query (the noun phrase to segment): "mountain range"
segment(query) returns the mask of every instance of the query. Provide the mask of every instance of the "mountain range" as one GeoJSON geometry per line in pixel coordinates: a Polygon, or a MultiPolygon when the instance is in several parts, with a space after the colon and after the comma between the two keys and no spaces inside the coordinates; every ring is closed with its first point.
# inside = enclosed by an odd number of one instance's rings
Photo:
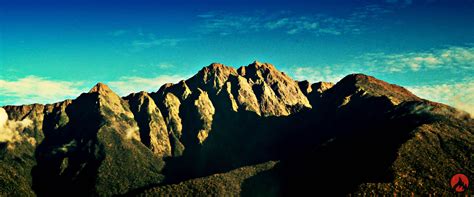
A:
{"type": "MultiPolygon", "coordinates": [[[[174,84],[164,84],[155,92],[137,92],[121,98],[105,84],[99,83],[90,90],[74,99],[51,104],[36,104],[16,106],[3,106],[0,111],[0,196],[111,196],[115,195],[148,196],[178,195],[197,196],[243,196],[342,195],[429,195],[454,195],[455,191],[449,183],[453,175],[461,173],[474,179],[474,122],[469,113],[445,105],[420,98],[404,88],[363,74],[350,74],[336,83],[296,81],[270,64],[257,61],[237,69],[217,63],[205,67],[192,77],[174,84]]],[[[466,189],[466,194],[474,194],[473,186],[466,189]]]]}

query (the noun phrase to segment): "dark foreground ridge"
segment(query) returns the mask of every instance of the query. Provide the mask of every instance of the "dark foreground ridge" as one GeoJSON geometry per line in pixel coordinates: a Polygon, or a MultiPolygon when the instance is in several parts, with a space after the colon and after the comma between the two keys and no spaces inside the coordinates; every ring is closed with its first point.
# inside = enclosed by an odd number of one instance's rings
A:
{"type": "MultiPolygon", "coordinates": [[[[195,76],[175,84],[165,84],[155,92],[139,92],[121,98],[102,82],[75,99],[46,105],[3,106],[0,111],[0,196],[89,196],[136,195],[215,195],[270,196],[308,194],[348,195],[352,194],[449,195],[456,194],[449,182],[453,175],[461,173],[474,180],[474,122],[469,114],[449,106],[419,98],[404,88],[361,74],[348,75],[336,84],[321,82],[312,84],[306,81],[297,82],[268,63],[255,62],[237,69],[216,63],[203,68],[195,76]]],[[[469,186],[465,194],[473,194],[473,187],[469,186]]]]}

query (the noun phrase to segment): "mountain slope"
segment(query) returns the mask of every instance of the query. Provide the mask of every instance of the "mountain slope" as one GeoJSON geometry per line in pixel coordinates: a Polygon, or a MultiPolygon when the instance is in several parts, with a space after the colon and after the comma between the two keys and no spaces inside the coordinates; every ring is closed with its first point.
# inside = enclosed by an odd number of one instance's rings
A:
{"type": "Polygon", "coordinates": [[[206,177],[188,180],[177,184],[173,184],[152,188],[139,193],[138,196],[160,196],[172,194],[178,196],[231,196],[240,193],[244,194],[248,193],[250,194],[262,192],[262,188],[265,188],[266,195],[276,195],[278,191],[274,185],[275,183],[270,180],[271,177],[264,177],[266,182],[256,182],[255,178],[264,175],[264,173],[273,168],[279,162],[270,161],[264,163],[251,166],[247,166],[236,169],[229,172],[216,174],[206,177]],[[260,188],[260,191],[256,190],[260,188]],[[275,190],[271,189],[275,188],[275,190]]]}
{"type": "Polygon", "coordinates": [[[336,84],[321,82],[313,84],[295,81],[268,63],[255,62],[237,69],[216,63],[203,68],[194,76],[175,84],[165,84],[154,93],[138,92],[121,98],[105,85],[100,83],[74,100],[45,105],[6,106],[0,109],[0,160],[0,183],[5,186],[0,189],[1,195],[87,195],[154,194],[174,193],[189,194],[227,194],[258,195],[267,193],[288,195],[313,193],[343,195],[351,193],[408,194],[452,194],[448,181],[453,174],[462,173],[469,177],[474,176],[474,123],[469,114],[445,105],[428,101],[418,97],[402,87],[361,74],[348,75],[336,84]],[[265,169],[263,173],[256,173],[255,169],[265,169]],[[281,161],[276,165],[268,161],[281,161]],[[239,189],[243,185],[248,189],[239,189]]]}
{"type": "Polygon", "coordinates": [[[379,194],[392,195],[393,193],[411,195],[412,192],[416,194],[436,194],[451,195],[453,191],[448,183],[452,175],[462,173],[469,177],[473,176],[472,172],[474,155],[474,123],[469,114],[445,105],[424,100],[419,98],[398,86],[389,84],[371,77],[360,75],[349,75],[327,91],[323,92],[319,105],[313,105],[314,109],[320,106],[319,111],[312,112],[312,116],[320,121],[309,124],[309,128],[317,128],[318,134],[314,135],[308,134],[309,138],[314,139],[318,137],[322,138],[323,143],[314,149],[292,157],[282,162],[283,166],[279,171],[284,174],[285,186],[287,194],[310,192],[316,193],[327,192],[340,195],[351,193],[366,194],[379,194]],[[309,183],[300,180],[315,180],[309,183]]]}
{"type": "Polygon", "coordinates": [[[108,195],[124,193],[132,188],[142,187],[149,184],[160,182],[163,176],[159,174],[163,164],[160,158],[142,144],[138,128],[133,115],[125,101],[114,93],[105,85],[99,83],[88,92],[83,94],[64,108],[61,115],[50,117],[45,118],[43,131],[46,138],[37,146],[35,156],[37,164],[32,170],[33,180],[33,188],[38,195],[65,195],[71,193],[89,195],[93,194],[108,195]]]}

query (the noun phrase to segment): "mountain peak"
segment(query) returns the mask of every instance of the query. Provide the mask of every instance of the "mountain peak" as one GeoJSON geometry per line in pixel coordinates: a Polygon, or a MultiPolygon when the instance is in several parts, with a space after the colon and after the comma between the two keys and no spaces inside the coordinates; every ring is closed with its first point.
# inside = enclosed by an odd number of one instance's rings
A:
{"type": "Polygon", "coordinates": [[[100,82],[98,83],[92,88],[91,89],[88,93],[99,93],[99,94],[103,93],[112,92],[112,90],[105,84],[100,82]]]}
{"type": "Polygon", "coordinates": [[[417,101],[421,99],[403,87],[380,80],[374,77],[363,74],[350,74],[345,77],[338,82],[335,86],[342,91],[347,91],[362,90],[376,96],[381,96],[383,95],[389,97],[392,103],[398,104],[403,101],[413,101],[413,100],[417,101]]]}
{"type": "Polygon", "coordinates": [[[226,66],[220,63],[217,62],[213,62],[215,63],[212,63],[205,68],[214,69],[220,69],[226,67],[226,66]]]}
{"type": "Polygon", "coordinates": [[[211,63],[211,64],[203,68],[202,71],[209,74],[210,73],[217,74],[217,75],[221,74],[225,74],[234,73],[236,72],[234,68],[220,63],[211,63]]]}
{"type": "Polygon", "coordinates": [[[232,67],[224,65],[220,63],[213,63],[208,66],[204,67],[195,75],[186,81],[191,89],[194,90],[198,88],[203,88],[207,90],[214,89],[218,89],[222,87],[229,77],[231,75],[237,75],[237,71],[232,67]],[[207,85],[207,88],[203,87],[207,85]]]}
{"type": "Polygon", "coordinates": [[[276,70],[276,68],[272,64],[264,62],[263,63],[256,60],[254,62],[248,65],[248,67],[251,67],[263,69],[276,70]]]}
{"type": "Polygon", "coordinates": [[[262,63],[257,60],[255,60],[251,63],[257,65],[262,65],[262,63]]]}
{"type": "Polygon", "coordinates": [[[255,75],[257,72],[261,72],[268,73],[275,71],[279,72],[272,64],[259,62],[260,61],[255,60],[255,61],[248,65],[247,66],[243,66],[237,69],[238,74],[242,76],[245,76],[249,74],[251,75],[255,75]]]}
{"type": "Polygon", "coordinates": [[[324,82],[295,81],[269,64],[256,61],[237,70],[216,62],[206,66],[192,77],[174,84],[164,84],[156,93],[138,92],[121,98],[103,83],[97,83],[90,91],[73,100],[47,105],[5,106],[0,109],[0,133],[7,136],[0,140],[0,169],[8,169],[0,174],[1,192],[9,196],[50,196],[74,194],[85,196],[106,196],[130,194],[163,196],[170,195],[201,195],[210,194],[235,196],[247,190],[239,188],[250,180],[257,192],[267,192],[269,188],[289,193],[318,192],[329,192],[343,195],[347,192],[387,192],[442,193],[452,189],[449,184],[438,184],[432,180],[442,179],[460,171],[468,171],[473,162],[464,157],[459,157],[459,153],[474,151],[471,147],[474,138],[473,119],[467,114],[450,107],[418,98],[402,87],[362,74],[348,75],[336,84],[324,82]],[[284,164],[268,170],[262,187],[255,183],[259,176],[249,175],[259,171],[253,164],[278,160],[284,164]],[[358,177],[347,181],[348,188],[333,184],[343,176],[358,177]],[[138,193],[151,186],[166,189],[165,193],[138,193]],[[418,190],[406,186],[417,185],[420,179],[426,185],[418,190]],[[246,169],[248,165],[248,170],[218,174],[235,168],[246,169]],[[308,183],[303,180],[318,176],[316,182],[308,183]],[[442,155],[434,162],[431,155],[442,155]],[[442,142],[450,142],[445,150],[442,142]],[[372,157],[380,152],[381,157],[372,157]]]}
{"type": "Polygon", "coordinates": [[[128,98],[135,97],[139,99],[143,99],[147,97],[149,97],[149,93],[144,91],[139,91],[141,92],[132,93],[125,97],[123,98],[128,98]]]}

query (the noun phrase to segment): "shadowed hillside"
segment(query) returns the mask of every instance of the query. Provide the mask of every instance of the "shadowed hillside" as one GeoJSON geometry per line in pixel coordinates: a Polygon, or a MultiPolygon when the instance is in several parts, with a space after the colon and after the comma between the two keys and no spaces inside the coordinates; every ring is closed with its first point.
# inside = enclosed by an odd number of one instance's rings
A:
{"type": "MultiPolygon", "coordinates": [[[[5,117],[0,126],[12,136],[0,144],[0,182],[5,186],[0,189],[0,195],[54,196],[58,195],[99,196],[124,195],[217,195],[270,196],[304,194],[346,195],[351,194],[426,194],[452,195],[454,191],[448,183],[452,175],[461,173],[474,178],[474,122],[469,114],[449,106],[421,99],[402,87],[361,74],[348,75],[336,84],[321,82],[312,84],[306,81],[297,82],[268,63],[255,62],[237,69],[216,63],[205,67],[192,77],[174,84],[165,84],[154,93],[138,92],[121,98],[105,85],[100,83],[74,100],[45,105],[4,106],[0,112],[5,117]]],[[[474,193],[471,186],[465,194],[474,193]]]]}

